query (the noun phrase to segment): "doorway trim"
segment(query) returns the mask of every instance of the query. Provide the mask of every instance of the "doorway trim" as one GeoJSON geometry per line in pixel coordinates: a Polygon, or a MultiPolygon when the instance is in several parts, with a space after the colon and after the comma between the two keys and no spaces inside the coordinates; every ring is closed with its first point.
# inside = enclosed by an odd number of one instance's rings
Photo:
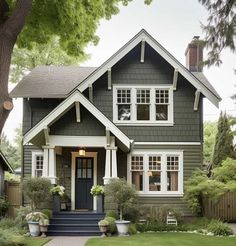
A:
{"type": "MultiPolygon", "coordinates": [[[[76,169],[75,171],[76,165],[76,158],[79,157],[89,157],[93,158],[93,185],[97,185],[97,152],[87,152],[86,151],[85,156],[80,156],[78,152],[71,152],[72,156],[71,171],[71,210],[75,210],[75,175],[76,169]]],[[[97,210],[97,203],[95,195],[93,198],[93,210],[97,210]]]]}

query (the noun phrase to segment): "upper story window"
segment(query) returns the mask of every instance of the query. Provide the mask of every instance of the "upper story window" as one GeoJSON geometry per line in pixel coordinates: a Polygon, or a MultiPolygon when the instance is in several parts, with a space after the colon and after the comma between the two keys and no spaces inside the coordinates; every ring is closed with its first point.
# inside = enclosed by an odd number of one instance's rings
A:
{"type": "Polygon", "coordinates": [[[127,125],[173,125],[173,91],[172,86],[133,86],[118,86],[114,85],[113,90],[113,119],[115,123],[127,125]]]}
{"type": "Polygon", "coordinates": [[[32,176],[35,177],[41,177],[43,174],[43,152],[32,152],[32,176]]]}
{"type": "Polygon", "coordinates": [[[129,168],[128,178],[135,187],[138,192],[143,195],[183,195],[183,151],[149,150],[133,150],[133,151],[128,160],[128,170],[129,168]]]}

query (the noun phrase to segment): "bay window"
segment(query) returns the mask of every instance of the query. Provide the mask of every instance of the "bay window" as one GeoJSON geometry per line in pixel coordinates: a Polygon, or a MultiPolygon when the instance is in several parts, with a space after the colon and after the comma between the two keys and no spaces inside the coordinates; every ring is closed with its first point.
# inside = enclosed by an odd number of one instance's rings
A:
{"type": "Polygon", "coordinates": [[[161,85],[157,86],[132,86],[127,85],[123,86],[119,86],[113,85],[113,116],[114,122],[119,124],[140,125],[173,125],[173,90],[172,86],[168,85],[162,86],[161,85]]]}
{"type": "Polygon", "coordinates": [[[183,195],[183,151],[147,150],[133,150],[132,154],[130,154],[128,166],[129,173],[128,175],[128,179],[135,187],[138,192],[142,195],[179,195],[183,195]]]}

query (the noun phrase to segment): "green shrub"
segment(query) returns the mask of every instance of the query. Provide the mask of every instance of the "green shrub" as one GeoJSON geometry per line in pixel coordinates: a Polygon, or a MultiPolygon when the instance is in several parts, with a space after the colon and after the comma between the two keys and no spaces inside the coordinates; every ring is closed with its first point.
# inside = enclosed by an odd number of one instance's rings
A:
{"type": "Polygon", "coordinates": [[[0,222],[0,228],[3,229],[7,229],[12,228],[16,226],[16,224],[15,220],[7,218],[3,218],[5,219],[1,219],[0,222]]]}
{"type": "Polygon", "coordinates": [[[50,219],[52,218],[52,210],[50,209],[44,209],[40,211],[44,214],[49,218],[47,219],[50,219]]]}
{"type": "Polygon", "coordinates": [[[24,244],[24,237],[20,235],[13,230],[9,229],[4,229],[6,230],[0,230],[0,245],[3,246],[23,246],[24,244]]]}
{"type": "Polygon", "coordinates": [[[128,220],[135,223],[136,222],[137,222],[140,216],[139,212],[139,208],[138,204],[135,204],[131,205],[132,206],[126,208],[124,211],[124,219],[127,220],[128,220]]]}
{"type": "Polygon", "coordinates": [[[116,211],[112,210],[106,212],[106,217],[112,217],[116,219],[120,218],[119,217],[118,213],[116,211]]]}
{"type": "Polygon", "coordinates": [[[132,223],[129,225],[128,231],[129,235],[133,235],[137,233],[136,225],[132,223]]]}
{"type": "Polygon", "coordinates": [[[36,211],[34,210],[39,207],[41,203],[47,201],[50,196],[51,182],[47,178],[43,178],[33,177],[34,178],[29,178],[23,181],[23,189],[24,193],[30,200],[32,211],[36,211]]]}
{"type": "Polygon", "coordinates": [[[218,220],[212,220],[210,224],[206,227],[207,231],[213,233],[215,235],[222,236],[226,236],[233,235],[233,231],[232,230],[229,226],[218,220]]]}
{"type": "Polygon", "coordinates": [[[21,206],[20,208],[16,209],[16,216],[15,220],[16,224],[17,224],[22,227],[28,227],[27,224],[27,222],[25,218],[27,214],[29,214],[31,212],[31,208],[28,206],[25,207],[21,206]]]}
{"type": "Polygon", "coordinates": [[[116,224],[115,223],[116,219],[112,217],[105,217],[105,221],[106,219],[109,223],[108,227],[108,231],[112,234],[116,234],[117,232],[116,224]]]}
{"type": "Polygon", "coordinates": [[[10,205],[6,198],[4,197],[0,197],[0,216],[3,217],[4,217],[10,205]]]}

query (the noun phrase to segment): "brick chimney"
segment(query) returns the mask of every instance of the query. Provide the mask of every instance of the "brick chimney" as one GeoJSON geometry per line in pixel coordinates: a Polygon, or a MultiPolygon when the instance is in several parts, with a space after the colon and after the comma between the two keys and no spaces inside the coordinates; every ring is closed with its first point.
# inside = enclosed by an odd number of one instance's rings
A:
{"type": "Polygon", "coordinates": [[[202,64],[203,58],[203,41],[199,39],[199,36],[194,36],[192,41],[189,43],[185,52],[186,60],[186,67],[192,72],[202,72],[202,68],[203,68],[202,64]]]}

